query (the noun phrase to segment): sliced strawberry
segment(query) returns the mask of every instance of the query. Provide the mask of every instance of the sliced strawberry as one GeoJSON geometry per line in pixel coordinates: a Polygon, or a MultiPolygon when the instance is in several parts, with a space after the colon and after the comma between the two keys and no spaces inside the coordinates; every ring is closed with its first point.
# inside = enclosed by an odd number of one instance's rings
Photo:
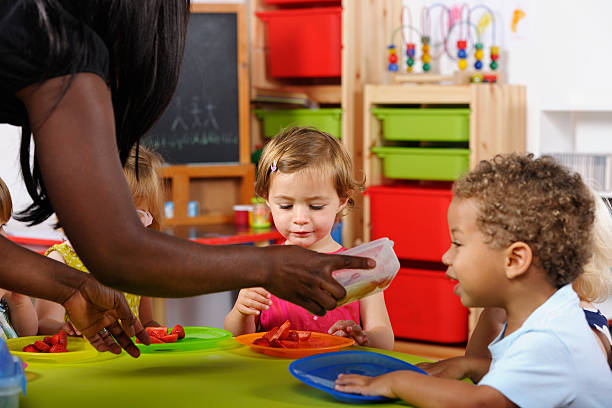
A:
{"type": "Polygon", "coordinates": [[[269,347],[270,345],[270,344],[267,340],[262,337],[263,338],[258,338],[253,341],[253,344],[256,345],[264,346],[269,347]]]}
{"type": "Polygon", "coordinates": [[[28,344],[30,345],[25,346],[22,351],[26,352],[30,352],[39,353],[41,352],[32,344],[28,344]]]}
{"type": "Polygon", "coordinates": [[[171,330],[170,334],[176,334],[178,335],[178,339],[183,339],[185,336],[185,331],[183,327],[180,325],[178,324],[174,326],[175,327],[171,330]]]}
{"type": "Polygon", "coordinates": [[[58,344],[53,346],[52,346],[49,351],[49,353],[60,353],[67,352],[67,348],[60,344],[58,344]]]}
{"type": "Polygon", "coordinates": [[[59,336],[59,340],[57,344],[57,345],[64,346],[64,348],[67,348],[67,334],[65,331],[61,330],[59,330],[57,334],[59,336]]]}
{"type": "MultiPolygon", "coordinates": [[[[153,336],[150,336],[151,344],[164,344],[165,342],[158,338],[153,336]]],[[[137,337],[136,339],[136,343],[138,343],[142,344],[142,343],[137,337]]]]}
{"type": "Polygon", "coordinates": [[[34,346],[36,348],[40,351],[43,352],[49,352],[49,351],[51,347],[46,343],[42,341],[35,341],[34,346]]]}
{"type": "Polygon", "coordinates": [[[50,346],[54,345],[53,344],[52,341],[52,337],[44,337],[43,341],[50,346]]]}
{"type": "Polygon", "coordinates": [[[290,330],[288,336],[287,335],[287,340],[294,341],[299,341],[299,336],[298,332],[294,330],[290,330]]]}
{"type": "Polygon", "coordinates": [[[165,342],[166,343],[176,343],[178,339],[178,334],[171,334],[169,335],[168,335],[161,337],[161,340],[165,342]]]}
{"type": "Polygon", "coordinates": [[[289,340],[279,340],[282,345],[286,348],[298,348],[299,346],[299,341],[289,340]]]}
{"type": "Polygon", "coordinates": [[[290,322],[287,320],[279,327],[277,331],[268,338],[268,340],[272,343],[273,340],[287,338],[289,331],[290,326],[290,322]]]}
{"type": "Polygon", "coordinates": [[[263,334],[262,338],[263,338],[268,341],[270,341],[271,337],[275,335],[279,328],[275,326],[270,330],[267,332],[263,334]]]}
{"type": "Polygon", "coordinates": [[[271,347],[280,348],[287,348],[277,339],[273,339],[275,340],[270,341],[270,345],[271,347]]]}
{"type": "Polygon", "coordinates": [[[168,335],[168,328],[166,327],[146,327],[145,330],[150,337],[162,338],[164,336],[168,335]]]}
{"type": "Polygon", "coordinates": [[[60,340],[60,338],[59,334],[52,335],[50,345],[54,345],[59,344],[60,340]]]}
{"type": "Polygon", "coordinates": [[[280,326],[279,331],[279,336],[278,338],[282,340],[285,339],[287,339],[289,337],[290,327],[290,322],[287,320],[280,326]]]}

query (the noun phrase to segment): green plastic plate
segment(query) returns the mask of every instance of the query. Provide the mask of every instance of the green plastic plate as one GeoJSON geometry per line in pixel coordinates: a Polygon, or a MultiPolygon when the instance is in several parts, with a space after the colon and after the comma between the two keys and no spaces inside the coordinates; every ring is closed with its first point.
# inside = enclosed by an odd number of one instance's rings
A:
{"type": "Polygon", "coordinates": [[[147,346],[143,344],[136,343],[142,353],[162,351],[188,351],[215,348],[220,341],[228,339],[232,337],[232,333],[226,330],[217,328],[209,327],[188,326],[184,327],[185,333],[185,338],[179,340],[175,343],[157,343],[147,346]]]}

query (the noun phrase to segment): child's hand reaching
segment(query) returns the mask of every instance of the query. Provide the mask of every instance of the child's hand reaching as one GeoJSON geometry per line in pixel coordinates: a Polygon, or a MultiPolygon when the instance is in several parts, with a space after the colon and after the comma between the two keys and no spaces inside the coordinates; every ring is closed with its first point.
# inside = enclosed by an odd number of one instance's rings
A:
{"type": "Polygon", "coordinates": [[[391,382],[390,373],[379,376],[373,377],[351,374],[339,374],[335,384],[335,390],[348,393],[360,394],[368,396],[384,396],[390,398],[397,398],[390,386],[391,382]]]}
{"type": "Polygon", "coordinates": [[[443,360],[433,363],[419,363],[417,366],[433,376],[452,379],[462,379],[466,377],[470,378],[473,382],[477,383],[489,370],[491,359],[483,357],[472,357],[460,356],[443,360]]]}
{"type": "Polygon", "coordinates": [[[368,339],[367,334],[363,331],[362,327],[351,320],[339,320],[331,326],[327,333],[334,335],[351,338],[355,340],[360,346],[368,346],[368,339]]]}
{"type": "Polygon", "coordinates": [[[241,314],[246,316],[253,315],[259,315],[261,310],[267,310],[272,303],[270,298],[271,294],[263,288],[259,287],[241,289],[236,302],[235,307],[241,314]]]}
{"type": "Polygon", "coordinates": [[[467,358],[463,356],[441,360],[437,362],[425,362],[416,364],[416,366],[424,370],[430,375],[444,378],[461,379],[466,376],[469,368],[467,358]]]}

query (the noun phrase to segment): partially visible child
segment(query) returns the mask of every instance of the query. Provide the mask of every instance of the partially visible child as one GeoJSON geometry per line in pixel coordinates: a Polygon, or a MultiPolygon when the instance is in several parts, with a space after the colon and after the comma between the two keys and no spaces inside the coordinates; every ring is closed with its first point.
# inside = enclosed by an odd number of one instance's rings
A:
{"type": "MultiPolygon", "coordinates": [[[[28,296],[0,288],[0,338],[12,338],[36,335],[38,327],[36,313],[32,301],[28,296]]],[[[0,235],[6,236],[4,229],[5,225],[11,217],[12,211],[12,199],[8,188],[2,179],[0,179],[0,235]]]]}
{"type": "MultiPolygon", "coordinates": [[[[257,194],[266,199],[276,227],[286,240],[285,245],[298,245],[317,252],[336,253],[345,249],[331,237],[332,228],[344,209],[354,205],[352,194],[361,187],[354,177],[350,157],[340,142],[333,136],[315,129],[298,127],[285,130],[271,140],[265,148],[260,159],[255,189],[257,194]]],[[[291,329],[320,332],[353,338],[358,344],[387,349],[393,349],[394,338],[382,292],[332,310],[322,317],[312,315],[303,308],[273,296],[263,288],[248,288],[240,291],[237,301],[225,320],[225,328],[236,335],[269,330],[287,320],[291,322],[291,329]]]]}
{"type": "MultiPolygon", "coordinates": [[[[145,227],[159,230],[160,226],[159,222],[161,215],[162,192],[161,181],[156,171],[162,162],[161,156],[141,145],[133,149],[124,166],[124,173],[129,185],[139,218],[145,227]],[[138,159],[135,155],[138,150],[138,159]]],[[[65,320],[65,311],[62,305],[43,299],[37,299],[36,305],[39,321],[39,334],[52,334],[61,329],[72,335],[81,335],[72,326],[70,322],[65,320]]],[[[134,315],[139,318],[144,327],[153,326],[160,326],[153,318],[152,298],[132,294],[124,293],[126,299],[134,315]]],[[[82,271],[88,272],[86,268],[76,253],[70,242],[67,240],[62,243],[50,247],[44,255],[82,271]]]]}
{"type": "Polygon", "coordinates": [[[572,173],[549,157],[540,158],[511,154],[484,161],[454,184],[454,196],[447,212],[452,245],[442,258],[447,267],[447,277],[459,281],[454,290],[466,307],[502,308],[507,316],[505,324],[489,347],[492,359],[475,359],[470,370],[478,384],[471,384],[458,380],[418,374],[414,372],[398,371],[374,378],[354,375],[340,375],[336,382],[336,389],[340,391],[401,398],[419,407],[470,406],[532,406],[605,407],[612,401],[612,373],[587,322],[578,297],[571,284],[583,271],[592,256],[595,207],[593,196],[577,174],[572,173]]]}
{"type": "MultiPolygon", "coordinates": [[[[580,300],[580,305],[583,309],[587,320],[603,352],[603,357],[608,360],[608,364],[612,367],[612,353],[610,333],[606,317],[591,302],[604,302],[609,295],[612,275],[610,271],[612,264],[612,217],[609,209],[601,198],[592,192],[596,205],[593,232],[593,252],[590,260],[584,268],[584,272],[574,281],[573,287],[580,300]]],[[[498,308],[485,308],[480,315],[478,322],[467,344],[465,356],[451,358],[432,363],[421,363],[417,365],[432,375],[458,379],[472,376],[470,368],[480,358],[491,359],[488,346],[502,329],[507,317],[504,309],[498,308]]]]}

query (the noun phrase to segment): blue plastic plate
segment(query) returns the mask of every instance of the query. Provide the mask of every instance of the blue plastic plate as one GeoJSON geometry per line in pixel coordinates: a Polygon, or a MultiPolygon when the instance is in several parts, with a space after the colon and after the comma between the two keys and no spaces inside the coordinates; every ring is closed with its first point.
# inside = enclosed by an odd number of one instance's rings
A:
{"type": "Polygon", "coordinates": [[[390,372],[400,370],[410,370],[427,375],[426,372],[413,365],[392,357],[368,351],[340,351],[310,356],[297,360],[290,364],[289,372],[299,380],[313,387],[329,393],[342,402],[356,403],[387,402],[391,399],[381,396],[367,396],[336,391],[334,387],[335,381],[339,374],[357,374],[369,376],[378,376],[390,372]]]}

